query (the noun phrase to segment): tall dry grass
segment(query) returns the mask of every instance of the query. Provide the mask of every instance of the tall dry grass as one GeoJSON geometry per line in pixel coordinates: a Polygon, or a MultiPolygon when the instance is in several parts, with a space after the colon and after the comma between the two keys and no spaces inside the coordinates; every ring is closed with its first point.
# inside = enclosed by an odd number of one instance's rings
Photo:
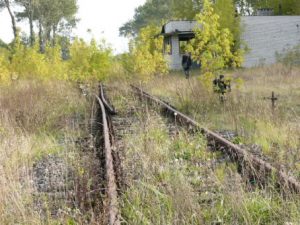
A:
{"type": "Polygon", "coordinates": [[[299,165],[300,138],[300,68],[289,69],[282,65],[272,65],[274,66],[264,67],[228,72],[226,76],[243,79],[243,84],[239,89],[233,82],[233,90],[226,95],[226,100],[224,104],[219,101],[219,96],[202,85],[196,73],[190,80],[186,80],[182,74],[171,74],[167,76],[159,78],[145,85],[150,92],[165,99],[174,105],[180,110],[192,116],[204,126],[217,131],[228,130],[232,130],[238,133],[237,143],[248,144],[256,144],[261,147],[261,152],[270,158],[275,164],[282,165],[295,176],[300,178],[299,165]],[[267,99],[271,94],[273,90],[278,99],[274,113],[271,106],[271,100],[267,99]]]}
{"type": "Polygon", "coordinates": [[[81,138],[86,136],[89,123],[89,104],[86,98],[80,94],[76,86],[70,83],[53,81],[44,82],[32,80],[19,80],[10,85],[1,87],[0,92],[0,207],[0,224],[22,224],[26,225],[33,224],[95,224],[98,216],[93,213],[97,203],[93,196],[100,192],[95,185],[95,181],[97,174],[93,151],[82,153],[80,147],[76,144],[81,138]],[[65,182],[70,191],[66,191],[65,202],[55,197],[47,197],[47,193],[38,193],[36,185],[36,179],[33,169],[35,165],[49,157],[54,156],[65,162],[66,170],[70,167],[74,176],[66,177],[65,182]],[[52,215],[52,208],[57,202],[59,209],[59,213],[52,215]],[[70,193],[74,194],[71,200],[68,196],[70,193]],[[72,203],[66,202],[72,200],[72,203]]]}
{"type": "MultiPolygon", "coordinates": [[[[122,214],[125,224],[164,224],[245,224],[249,225],[256,224],[297,224],[300,219],[299,199],[297,195],[283,196],[270,184],[266,190],[247,185],[237,171],[236,165],[229,162],[222,162],[222,155],[206,151],[206,140],[199,134],[192,135],[179,128],[176,136],[169,136],[168,124],[158,113],[151,110],[153,106],[145,104],[140,105],[138,99],[132,95],[127,84],[115,83],[113,89],[110,93],[113,98],[113,103],[118,106],[119,115],[128,115],[128,108],[132,109],[130,114],[134,119],[129,122],[128,132],[123,136],[124,154],[122,164],[125,174],[127,187],[121,197],[122,214]]],[[[177,77],[164,77],[161,81],[157,80],[155,90],[163,95],[167,88],[173,88],[165,81],[186,82],[177,77]]]]}

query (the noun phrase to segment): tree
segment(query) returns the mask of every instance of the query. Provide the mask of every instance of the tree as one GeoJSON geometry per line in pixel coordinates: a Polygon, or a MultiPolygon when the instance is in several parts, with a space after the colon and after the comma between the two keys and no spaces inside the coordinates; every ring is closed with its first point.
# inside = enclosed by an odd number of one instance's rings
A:
{"type": "Polygon", "coordinates": [[[298,0],[247,0],[235,0],[235,2],[237,6],[241,11],[241,15],[249,15],[253,14],[257,10],[261,8],[270,8],[274,10],[274,14],[277,15],[300,15],[300,1],[298,0]]]}
{"type": "Polygon", "coordinates": [[[239,8],[239,14],[243,16],[248,16],[252,15],[253,5],[252,3],[257,0],[250,1],[252,0],[235,0],[235,5],[238,10],[239,8]]]}
{"type": "Polygon", "coordinates": [[[209,79],[214,76],[214,73],[228,67],[240,67],[242,63],[242,55],[241,49],[233,53],[232,49],[234,45],[233,36],[228,28],[221,28],[219,22],[219,16],[215,13],[210,0],[204,0],[204,7],[202,12],[195,17],[202,28],[195,28],[195,37],[188,46],[188,50],[192,52],[192,58],[196,61],[201,63],[204,74],[208,79],[210,83],[209,79]]]}
{"type": "Polygon", "coordinates": [[[171,19],[182,19],[193,20],[197,14],[201,12],[203,1],[201,0],[172,0],[171,2],[172,18],[168,18],[171,19]]]}
{"type": "Polygon", "coordinates": [[[47,43],[52,42],[53,47],[55,45],[57,32],[61,29],[68,27],[75,27],[77,21],[75,15],[78,9],[77,0],[15,0],[18,5],[22,6],[24,10],[17,14],[19,20],[28,19],[30,28],[30,42],[32,46],[34,42],[34,31],[33,29],[34,25],[34,21],[37,21],[39,30],[38,35],[39,33],[40,48],[41,52],[45,52],[45,47],[47,43]]]}
{"type": "Polygon", "coordinates": [[[43,39],[44,45],[52,40],[52,43],[55,44],[55,40],[59,24],[64,20],[69,23],[73,24],[75,27],[76,21],[75,15],[77,12],[78,8],[77,4],[77,0],[40,0],[36,10],[37,12],[37,16],[39,24],[40,39],[43,39]],[[52,31],[52,37],[50,36],[52,31]]]}
{"type": "Polygon", "coordinates": [[[0,3],[0,8],[4,8],[5,7],[7,9],[11,19],[12,27],[15,40],[16,39],[18,34],[16,22],[15,16],[11,9],[11,1],[9,0],[1,0],[0,3]]]}
{"type": "Polygon", "coordinates": [[[219,16],[219,20],[220,28],[222,29],[226,28],[229,29],[233,36],[234,40],[234,47],[231,51],[237,51],[240,47],[240,37],[241,33],[240,22],[240,18],[237,13],[236,10],[235,5],[233,0],[217,0],[213,7],[215,11],[219,16]]]}
{"type": "Polygon", "coordinates": [[[149,25],[160,26],[164,22],[168,20],[177,19],[193,19],[197,13],[199,13],[202,6],[202,0],[147,0],[145,4],[139,7],[135,10],[135,14],[133,19],[126,23],[119,29],[120,35],[125,36],[133,36],[137,35],[141,28],[145,27],[149,25]]]}
{"type": "Polygon", "coordinates": [[[135,39],[131,41],[130,46],[130,60],[126,60],[126,67],[130,72],[135,74],[139,76],[144,79],[148,79],[152,76],[160,74],[167,74],[168,70],[167,64],[162,52],[163,52],[163,37],[155,37],[155,34],[159,32],[160,28],[153,26],[148,26],[141,29],[139,35],[135,39]]]}
{"type": "Polygon", "coordinates": [[[34,26],[35,12],[39,2],[38,0],[15,0],[16,3],[21,6],[24,7],[24,11],[22,12],[17,13],[17,18],[20,20],[27,18],[29,22],[30,34],[30,43],[32,47],[34,44],[35,39],[34,30],[34,26]]]}
{"type": "Polygon", "coordinates": [[[124,36],[128,36],[135,35],[139,32],[140,29],[147,26],[148,25],[161,25],[161,21],[171,17],[170,15],[171,11],[169,7],[171,3],[171,0],[147,0],[145,4],[135,9],[135,11],[134,18],[128,22],[123,25],[119,30],[120,31],[120,35],[124,36]]]}

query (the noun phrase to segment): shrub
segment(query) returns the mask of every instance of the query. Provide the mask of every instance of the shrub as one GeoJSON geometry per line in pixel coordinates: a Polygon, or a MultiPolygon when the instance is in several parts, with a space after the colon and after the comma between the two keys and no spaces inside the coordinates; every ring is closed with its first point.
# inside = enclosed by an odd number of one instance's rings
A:
{"type": "Polygon", "coordinates": [[[112,53],[111,49],[107,46],[105,42],[103,41],[98,45],[95,40],[92,40],[89,45],[82,40],[76,39],[70,48],[70,52],[71,58],[68,63],[68,67],[70,72],[70,80],[81,81],[88,79],[89,80],[102,80],[107,78],[113,63],[112,58],[112,53]]]}
{"type": "Polygon", "coordinates": [[[276,61],[285,65],[290,66],[288,67],[296,66],[300,66],[300,45],[299,45],[292,49],[288,49],[286,50],[282,53],[276,53],[276,61]]]}
{"type": "Polygon", "coordinates": [[[138,75],[142,78],[147,79],[151,76],[162,74],[166,74],[168,71],[167,63],[163,55],[163,37],[155,37],[156,34],[159,33],[159,28],[154,26],[148,26],[141,29],[140,33],[135,39],[131,41],[130,46],[129,61],[127,56],[124,56],[124,64],[128,70],[138,75]]]}
{"type": "Polygon", "coordinates": [[[192,54],[192,58],[197,62],[201,63],[203,73],[206,77],[204,79],[204,83],[211,83],[214,76],[214,73],[228,67],[240,67],[242,63],[242,51],[238,50],[233,53],[232,50],[234,46],[234,42],[232,33],[227,29],[221,29],[219,22],[219,16],[215,13],[210,0],[204,0],[204,7],[202,12],[196,16],[196,19],[201,26],[195,29],[195,38],[191,40],[191,42],[187,48],[192,54]]]}
{"type": "Polygon", "coordinates": [[[70,49],[71,58],[68,60],[63,60],[61,46],[57,44],[56,46],[47,46],[44,53],[41,53],[39,47],[38,42],[32,47],[24,45],[18,37],[14,42],[11,52],[3,49],[0,55],[0,83],[6,83],[10,81],[10,76],[14,79],[23,78],[38,78],[39,80],[52,79],[77,81],[94,80],[101,80],[105,79],[110,75],[113,59],[110,48],[106,45],[104,41],[98,45],[95,40],[92,40],[90,44],[88,44],[82,40],[77,39],[71,44],[70,49]]]}
{"type": "Polygon", "coordinates": [[[0,84],[5,84],[9,83],[11,79],[10,78],[10,72],[8,66],[8,60],[2,55],[0,55],[0,84]]]}

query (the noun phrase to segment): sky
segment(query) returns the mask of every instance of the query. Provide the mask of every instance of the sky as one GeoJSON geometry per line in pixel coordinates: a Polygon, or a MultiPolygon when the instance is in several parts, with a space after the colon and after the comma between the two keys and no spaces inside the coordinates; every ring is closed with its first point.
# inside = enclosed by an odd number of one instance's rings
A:
{"type": "MultiPolygon", "coordinates": [[[[93,37],[98,40],[105,38],[107,42],[111,44],[113,48],[115,53],[120,53],[128,50],[128,40],[125,38],[119,36],[119,27],[121,26],[133,17],[134,13],[134,9],[140,5],[144,4],[145,0],[78,0],[79,11],[77,16],[80,20],[74,32],[75,35],[83,38],[88,41],[93,37]],[[87,32],[88,28],[92,30],[92,35],[87,32]]],[[[6,9],[5,9],[0,12],[0,37],[3,41],[8,42],[12,41],[13,36],[10,19],[6,9]]],[[[23,22],[18,24],[18,28],[19,26],[23,32],[28,32],[28,27],[27,23],[23,22]]]]}

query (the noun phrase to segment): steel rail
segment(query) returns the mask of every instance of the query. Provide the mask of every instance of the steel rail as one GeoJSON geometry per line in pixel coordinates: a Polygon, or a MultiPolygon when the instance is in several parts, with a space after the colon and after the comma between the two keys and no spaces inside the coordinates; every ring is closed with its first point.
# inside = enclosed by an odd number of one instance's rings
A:
{"type": "Polygon", "coordinates": [[[191,126],[197,129],[210,141],[212,141],[218,145],[223,147],[222,151],[224,151],[228,154],[234,159],[240,162],[245,162],[252,166],[253,172],[258,172],[263,173],[266,175],[277,175],[278,183],[281,187],[286,188],[296,193],[300,194],[300,183],[294,178],[282,171],[280,171],[274,167],[269,163],[257,157],[251,153],[227,140],[214,132],[213,132],[206,128],[201,127],[199,123],[180,112],[175,109],[164,101],[163,101],[156,97],[151,95],[140,88],[133,85],[131,85],[132,89],[136,91],[140,95],[145,97],[153,102],[162,106],[170,112],[176,117],[176,120],[189,126],[191,126]]]}
{"type": "Polygon", "coordinates": [[[108,103],[105,97],[104,92],[103,84],[100,84],[99,87],[99,93],[100,91],[99,95],[105,107],[109,112],[112,115],[116,115],[117,113],[115,109],[108,103]]]}
{"type": "Polygon", "coordinates": [[[98,101],[102,114],[103,135],[104,143],[105,160],[106,178],[107,185],[106,192],[108,200],[108,224],[111,225],[120,225],[119,215],[119,211],[118,198],[116,180],[113,162],[112,149],[110,139],[110,135],[105,106],[101,98],[96,95],[95,96],[98,101]]]}

